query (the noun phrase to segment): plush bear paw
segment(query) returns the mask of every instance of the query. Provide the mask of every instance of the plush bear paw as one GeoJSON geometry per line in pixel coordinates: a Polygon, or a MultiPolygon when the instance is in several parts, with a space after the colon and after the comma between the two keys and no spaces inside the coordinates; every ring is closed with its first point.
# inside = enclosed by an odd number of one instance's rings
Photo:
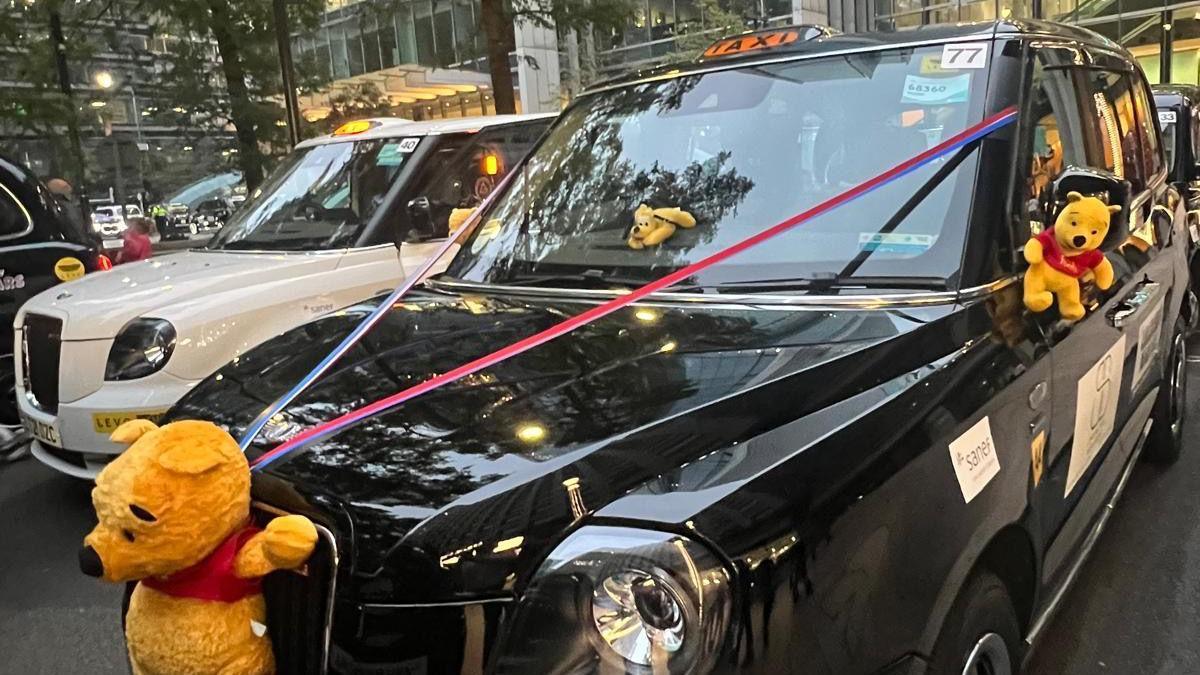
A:
{"type": "Polygon", "coordinates": [[[1063,319],[1074,322],[1083,318],[1085,314],[1085,310],[1082,304],[1075,303],[1073,304],[1064,304],[1066,303],[1060,305],[1060,313],[1063,319]]]}
{"type": "Polygon", "coordinates": [[[1024,301],[1027,308],[1034,312],[1041,312],[1047,310],[1053,303],[1053,295],[1047,291],[1026,295],[1024,301]]]}
{"type": "Polygon", "coordinates": [[[308,518],[298,515],[289,515],[275,518],[267,524],[263,551],[267,558],[278,567],[290,569],[298,567],[306,561],[315,547],[318,535],[315,526],[308,518]]]}

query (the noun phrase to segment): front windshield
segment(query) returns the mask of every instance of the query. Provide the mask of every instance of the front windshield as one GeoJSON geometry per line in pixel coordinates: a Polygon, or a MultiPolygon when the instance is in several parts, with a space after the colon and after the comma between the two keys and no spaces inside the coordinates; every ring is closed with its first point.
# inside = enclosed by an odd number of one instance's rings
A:
{"type": "Polygon", "coordinates": [[[396,138],[324,144],[298,150],[279,166],[253,198],[243,205],[209,245],[209,249],[236,250],[308,251],[336,249],[353,246],[416,145],[418,140],[396,138]]]}
{"type": "MultiPolygon", "coordinates": [[[[952,70],[941,67],[942,46],[882,51],[762,65],[656,81],[593,94],[563,114],[509,188],[497,199],[447,272],[449,277],[489,283],[528,283],[531,278],[588,277],[646,282],[686,265],[798,213],[916,155],[982,119],[987,68],[952,70]],[[679,207],[694,216],[695,227],[678,229],[664,241],[639,247],[630,238],[636,210],[643,204],[653,208],[679,207]]],[[[836,210],[700,274],[695,284],[710,285],[786,279],[898,276],[947,282],[959,268],[979,152],[972,152],[904,216],[903,207],[949,158],[927,165],[836,210]]]]}

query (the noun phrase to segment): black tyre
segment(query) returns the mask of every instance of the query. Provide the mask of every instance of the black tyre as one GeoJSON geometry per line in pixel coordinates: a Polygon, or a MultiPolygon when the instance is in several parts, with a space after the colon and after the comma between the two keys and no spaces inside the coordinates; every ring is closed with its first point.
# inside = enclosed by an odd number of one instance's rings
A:
{"type": "Polygon", "coordinates": [[[1181,453],[1183,429],[1186,416],[1187,363],[1186,352],[1186,326],[1181,318],[1176,324],[1172,337],[1163,380],[1152,414],[1153,422],[1143,450],[1143,457],[1152,463],[1170,465],[1177,461],[1181,453]]]}
{"type": "Polygon", "coordinates": [[[1022,657],[1020,629],[1010,597],[1002,581],[990,572],[979,571],[972,576],[960,593],[949,613],[933,650],[930,672],[942,675],[1011,675],[1019,671],[1022,657]]]}

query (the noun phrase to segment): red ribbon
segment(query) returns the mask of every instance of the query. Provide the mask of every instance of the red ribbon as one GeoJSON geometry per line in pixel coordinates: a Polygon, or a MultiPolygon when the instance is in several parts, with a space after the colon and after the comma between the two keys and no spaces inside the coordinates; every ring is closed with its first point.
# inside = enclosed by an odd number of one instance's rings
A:
{"type": "Polygon", "coordinates": [[[416,385],[303,431],[255,460],[252,467],[259,469],[303,445],[319,440],[361,420],[502,362],[615,312],[768,240],[800,224],[857,198],[1014,121],[1017,114],[1015,107],[1010,107],[870,179],[785,220],[687,266],[521,340],[416,385]]]}

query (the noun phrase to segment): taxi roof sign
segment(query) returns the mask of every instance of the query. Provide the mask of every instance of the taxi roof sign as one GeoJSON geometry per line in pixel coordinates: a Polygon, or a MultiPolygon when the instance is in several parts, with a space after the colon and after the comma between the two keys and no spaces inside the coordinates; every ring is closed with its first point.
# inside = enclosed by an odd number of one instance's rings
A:
{"type": "Polygon", "coordinates": [[[775,49],[798,42],[831,35],[835,32],[825,26],[811,25],[798,25],[747,33],[720,39],[710,45],[702,54],[701,59],[709,59],[735,56],[757,51],[775,49]]]}
{"type": "Polygon", "coordinates": [[[342,136],[359,134],[365,132],[379,124],[378,122],[371,120],[354,120],[344,123],[331,133],[334,136],[342,136]]]}

